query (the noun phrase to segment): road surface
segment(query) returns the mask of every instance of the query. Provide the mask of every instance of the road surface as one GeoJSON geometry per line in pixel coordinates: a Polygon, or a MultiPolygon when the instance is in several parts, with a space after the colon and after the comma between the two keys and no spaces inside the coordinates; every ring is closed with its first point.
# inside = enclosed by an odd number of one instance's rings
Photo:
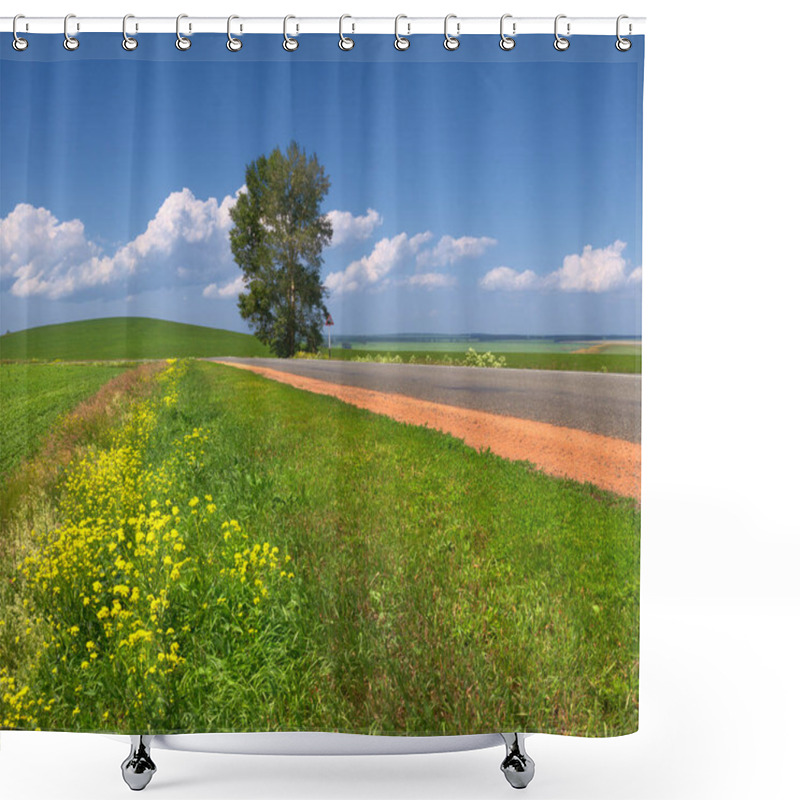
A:
{"type": "Polygon", "coordinates": [[[523,369],[460,367],[424,365],[363,363],[339,361],[228,357],[213,360],[258,366],[334,383],[407,396],[437,403],[553,424],[640,443],[641,405],[641,375],[523,369]]]}

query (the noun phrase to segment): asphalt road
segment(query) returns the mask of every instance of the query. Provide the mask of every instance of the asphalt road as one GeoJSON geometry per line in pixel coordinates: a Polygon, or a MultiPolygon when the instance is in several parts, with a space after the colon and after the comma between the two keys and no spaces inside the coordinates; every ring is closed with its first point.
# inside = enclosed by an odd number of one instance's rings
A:
{"type": "Polygon", "coordinates": [[[216,360],[255,365],[325,381],[384,392],[395,393],[434,402],[565,426],[639,443],[641,418],[641,375],[518,369],[502,369],[396,364],[358,363],[343,361],[308,361],[262,358],[230,358],[216,360]]]}

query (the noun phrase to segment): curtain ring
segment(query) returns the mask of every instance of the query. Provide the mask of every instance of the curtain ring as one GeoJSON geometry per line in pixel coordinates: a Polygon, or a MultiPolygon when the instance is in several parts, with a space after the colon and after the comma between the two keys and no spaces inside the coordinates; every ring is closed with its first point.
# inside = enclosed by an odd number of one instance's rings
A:
{"type": "MultiPolygon", "coordinates": [[[[500,20],[500,40],[499,45],[502,50],[509,51],[515,47],[516,41],[512,36],[507,36],[504,32],[504,23],[506,19],[512,18],[512,14],[504,14],[500,20]]],[[[511,30],[515,32],[515,25],[513,25],[511,30]]]]}
{"type": "Polygon", "coordinates": [[[295,51],[299,45],[299,41],[295,38],[289,36],[287,30],[288,21],[291,19],[297,19],[291,15],[287,15],[284,19],[283,30],[284,40],[282,45],[285,50],[289,52],[295,51]]]}
{"type": "MultiPolygon", "coordinates": [[[[569,40],[559,35],[558,27],[560,19],[565,19],[568,17],[564,14],[560,14],[555,17],[554,29],[555,37],[554,46],[557,51],[564,51],[568,49],[570,45],[569,40]]],[[[567,26],[567,36],[570,32],[570,24],[568,21],[567,26]]]]}
{"type": "Polygon", "coordinates": [[[231,21],[240,18],[236,15],[232,15],[228,17],[227,28],[227,34],[228,40],[226,44],[227,49],[232,52],[237,52],[242,48],[243,44],[242,40],[231,35],[231,21]]]}
{"type": "Polygon", "coordinates": [[[23,51],[27,48],[29,44],[27,40],[18,36],[17,31],[17,21],[26,17],[23,15],[19,14],[14,16],[12,26],[13,39],[12,44],[13,48],[17,51],[23,51]]]}
{"type": "MultiPolygon", "coordinates": [[[[621,20],[630,18],[626,15],[621,15],[617,18],[616,31],[617,40],[615,45],[619,52],[626,52],[632,47],[632,43],[630,39],[625,38],[620,35],[620,24],[621,20]]],[[[631,27],[629,23],[629,34],[631,31],[631,27]]]]}
{"type": "Polygon", "coordinates": [[[188,50],[191,46],[191,40],[188,38],[181,35],[180,26],[181,19],[189,18],[187,14],[179,14],[176,20],[176,48],[182,51],[188,50]]]}
{"type": "Polygon", "coordinates": [[[457,37],[460,24],[457,23],[457,33],[455,37],[450,35],[448,31],[448,23],[450,19],[457,18],[457,14],[449,14],[445,17],[444,24],[444,47],[449,51],[454,51],[459,48],[460,42],[457,37]]]}
{"type": "Polygon", "coordinates": [[[79,43],[78,39],[69,35],[68,28],[68,23],[71,18],[76,18],[76,14],[66,14],[64,22],[64,40],[63,45],[66,50],[73,51],[79,47],[79,43]]]}
{"type": "Polygon", "coordinates": [[[345,19],[353,19],[349,14],[345,14],[340,17],[339,24],[339,47],[344,51],[350,51],[354,46],[354,40],[351,38],[343,36],[343,23],[345,19]]]}
{"type": "MultiPolygon", "coordinates": [[[[399,51],[406,51],[410,46],[410,39],[399,35],[399,19],[407,19],[406,15],[402,14],[395,17],[395,38],[394,47],[399,51]]],[[[410,26],[407,22],[408,32],[410,35],[410,26]]]]}
{"type": "Polygon", "coordinates": [[[123,37],[121,45],[127,51],[134,51],[138,46],[138,39],[128,36],[126,27],[128,19],[135,18],[133,14],[128,14],[123,17],[122,26],[122,31],[123,37]]]}

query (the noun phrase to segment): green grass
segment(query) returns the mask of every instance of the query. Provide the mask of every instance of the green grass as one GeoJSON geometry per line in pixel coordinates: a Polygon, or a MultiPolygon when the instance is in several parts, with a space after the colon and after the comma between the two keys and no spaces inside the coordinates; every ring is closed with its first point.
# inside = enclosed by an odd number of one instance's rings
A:
{"type": "MultiPolygon", "coordinates": [[[[382,339],[351,342],[351,349],[374,352],[438,353],[463,353],[470,347],[478,352],[509,353],[568,353],[588,347],[602,345],[598,340],[589,340],[585,341],[538,338],[530,339],[472,339],[463,337],[454,337],[450,340],[422,341],[393,340],[382,339]]],[[[625,343],[626,350],[632,353],[641,352],[641,345],[625,343]]],[[[601,346],[620,347],[613,339],[601,346]]]]}
{"type": "Polygon", "coordinates": [[[23,460],[33,454],[50,428],[56,424],[60,416],[97,391],[102,385],[125,369],[124,365],[0,364],[0,455],[0,481],[23,460]]]}
{"type": "Polygon", "coordinates": [[[72,360],[157,359],[172,357],[203,357],[226,356],[254,357],[271,355],[271,351],[251,335],[213,328],[141,317],[113,317],[37,327],[0,336],[0,358],[7,360],[53,359],[72,360]]]}
{"type": "MultiPolygon", "coordinates": [[[[206,327],[146,318],[120,317],[84,321],[39,327],[0,336],[0,360],[54,360],[158,359],[172,357],[270,357],[273,353],[252,335],[206,327]]],[[[515,368],[611,372],[616,373],[641,373],[641,345],[611,342],[601,343],[602,352],[576,353],[572,351],[589,346],[598,346],[596,342],[537,340],[462,341],[456,342],[380,342],[354,343],[353,349],[333,348],[332,358],[353,361],[356,357],[397,355],[406,363],[450,363],[463,358],[467,347],[505,357],[507,366],[515,368]]]]}
{"type": "MultiPolygon", "coordinates": [[[[167,512],[188,518],[190,496],[213,496],[213,521],[203,525],[175,522],[197,571],[172,585],[170,606],[157,624],[176,630],[185,664],[177,674],[134,680],[125,677],[129,650],[121,650],[114,670],[81,670],[82,637],[103,642],[77,596],[57,622],[68,627],[72,613],[80,633],[26,674],[19,647],[3,647],[0,627],[0,664],[34,685],[28,697],[57,695],[50,718],[38,718],[43,729],[122,730],[144,725],[153,731],[333,730],[364,733],[451,734],[515,730],[601,735],[629,733],[637,729],[638,667],[639,516],[637,504],[591,487],[542,475],[530,465],[471,450],[455,438],[429,429],[404,425],[329,398],[304,392],[231,367],[195,362],[182,378],[175,402],[159,403],[158,424],[148,442],[143,464],[170,466],[167,512]],[[253,607],[243,584],[219,577],[226,556],[220,521],[237,519],[250,543],[266,541],[292,556],[293,581],[272,582],[268,601],[253,607]],[[169,462],[177,442],[202,430],[202,466],[188,458],[169,462]],[[62,651],[73,666],[51,678],[50,661],[62,651]],[[154,699],[136,713],[137,690],[154,699]],[[111,709],[113,727],[100,716],[111,709]]],[[[5,578],[0,585],[10,609],[17,587],[5,578]]],[[[49,490],[55,507],[66,484],[60,482],[49,490]]],[[[154,481],[144,480],[143,492],[155,492],[154,481]]]]}
{"type": "Polygon", "coordinates": [[[266,530],[282,549],[292,553],[300,584],[305,663],[321,665],[321,676],[312,677],[320,695],[288,699],[278,715],[289,728],[311,719],[316,728],[358,731],[463,733],[511,728],[600,734],[635,730],[636,709],[639,515],[634,502],[538,473],[529,465],[474,451],[451,436],[415,426],[407,426],[326,397],[310,394],[230,368],[201,364],[191,374],[198,423],[217,429],[209,444],[208,488],[219,504],[252,529],[266,530]]]}
{"type": "MultiPolygon", "coordinates": [[[[641,350],[635,353],[613,351],[598,353],[544,352],[517,352],[484,348],[481,352],[491,352],[494,356],[505,356],[507,368],[608,372],[613,373],[641,373],[641,350]]],[[[367,355],[378,357],[399,356],[404,363],[419,363],[444,364],[456,362],[464,357],[464,350],[378,350],[331,348],[331,358],[349,361],[367,355]]],[[[328,351],[322,350],[322,356],[326,355],[328,351]]]]}

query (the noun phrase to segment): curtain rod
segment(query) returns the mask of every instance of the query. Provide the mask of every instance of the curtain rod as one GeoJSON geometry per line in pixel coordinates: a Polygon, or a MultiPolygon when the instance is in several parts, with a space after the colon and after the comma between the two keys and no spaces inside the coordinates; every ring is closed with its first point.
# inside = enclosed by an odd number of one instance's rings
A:
{"type": "MultiPolygon", "coordinates": [[[[615,35],[617,28],[617,18],[560,16],[559,25],[560,35],[615,35]]],[[[349,34],[395,34],[395,17],[364,17],[347,15],[342,23],[343,32],[349,34]]],[[[122,17],[85,17],[76,15],[69,18],[69,35],[78,35],[82,33],[122,32],[122,17]]],[[[453,35],[500,33],[500,17],[456,17],[450,19],[448,28],[453,35]]],[[[284,17],[242,17],[235,18],[232,29],[237,34],[282,34],[284,30],[284,17]]],[[[554,33],[555,17],[521,17],[507,16],[504,27],[507,35],[554,33]]],[[[340,32],[340,17],[324,17],[298,16],[290,18],[289,29],[292,35],[304,33],[324,33],[335,34],[340,32]]],[[[127,35],[154,33],[176,33],[176,17],[140,17],[130,16],[127,25],[127,35]]],[[[445,23],[442,17],[402,16],[399,21],[399,33],[404,36],[418,34],[443,34],[445,23]]],[[[63,17],[21,17],[17,20],[17,34],[64,33],[65,21],[63,17]]],[[[181,34],[186,35],[194,33],[227,33],[228,17],[203,17],[187,15],[181,21],[181,34]]],[[[622,32],[625,36],[644,33],[645,17],[630,17],[624,19],[622,32]]],[[[11,32],[13,28],[13,17],[0,17],[0,32],[11,32]]]]}

